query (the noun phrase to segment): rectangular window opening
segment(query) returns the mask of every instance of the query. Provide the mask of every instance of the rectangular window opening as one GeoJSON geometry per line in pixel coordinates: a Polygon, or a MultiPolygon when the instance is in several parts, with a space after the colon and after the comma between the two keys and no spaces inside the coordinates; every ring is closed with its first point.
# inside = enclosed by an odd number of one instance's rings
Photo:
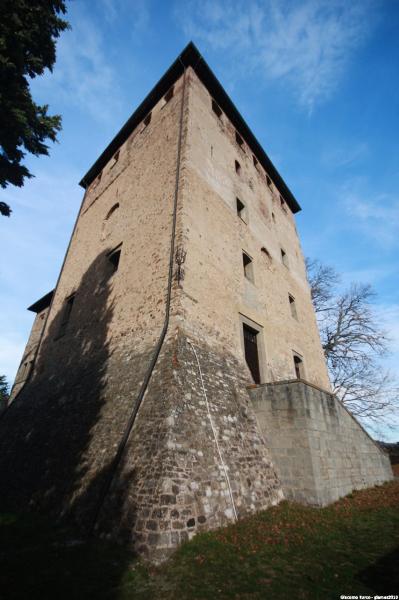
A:
{"type": "Polygon", "coordinates": [[[152,112],[151,112],[144,118],[143,123],[143,130],[150,124],[152,116],[152,112]]]}
{"type": "Polygon", "coordinates": [[[65,301],[59,330],[58,337],[60,337],[65,334],[71,315],[73,307],[75,300],[76,295],[75,293],[68,297],[65,301]]]}
{"type": "Polygon", "coordinates": [[[303,360],[301,356],[294,352],[293,359],[294,363],[295,375],[297,379],[305,379],[304,367],[303,360]]]}
{"type": "Polygon", "coordinates": [[[281,256],[282,262],[287,268],[289,267],[288,258],[286,253],[281,247],[281,256]]]}
{"type": "Polygon", "coordinates": [[[163,106],[165,106],[172,98],[174,94],[174,86],[172,86],[164,96],[163,99],[163,106]]]}
{"type": "Polygon", "coordinates": [[[240,148],[244,150],[244,141],[242,137],[241,137],[237,131],[235,133],[235,138],[236,142],[240,147],[240,148]]]}
{"type": "Polygon", "coordinates": [[[259,172],[260,170],[260,168],[259,163],[256,157],[253,154],[253,163],[255,167],[259,172]]]}
{"type": "Polygon", "coordinates": [[[214,99],[212,99],[212,109],[219,119],[221,119],[222,115],[223,114],[221,109],[214,99]]]}
{"type": "Polygon", "coordinates": [[[110,252],[107,257],[110,264],[112,268],[112,272],[115,273],[118,269],[120,260],[121,252],[121,247],[119,246],[118,248],[110,252]]]}
{"type": "Polygon", "coordinates": [[[119,160],[120,150],[118,150],[114,155],[112,159],[111,168],[113,168],[118,161],[119,160]]]}
{"type": "Polygon", "coordinates": [[[245,223],[247,222],[246,207],[238,197],[236,197],[236,206],[237,214],[245,223]]]}
{"type": "Polygon", "coordinates": [[[297,312],[295,299],[292,295],[288,294],[290,309],[292,317],[298,320],[298,317],[297,312]]]}
{"type": "Polygon", "coordinates": [[[267,185],[271,190],[272,186],[272,181],[270,177],[266,174],[266,179],[267,185]]]}
{"type": "Polygon", "coordinates": [[[254,283],[254,279],[253,262],[251,258],[243,251],[242,253],[243,263],[244,275],[247,279],[253,283],[254,283]]]}
{"type": "Polygon", "coordinates": [[[241,167],[240,163],[236,160],[235,161],[235,170],[238,175],[242,174],[241,173],[241,167]]]}
{"type": "Polygon", "coordinates": [[[259,332],[254,329],[243,323],[243,331],[244,343],[245,359],[248,366],[252,375],[255,384],[260,384],[261,380],[260,375],[259,359],[258,342],[257,338],[259,332]]]}

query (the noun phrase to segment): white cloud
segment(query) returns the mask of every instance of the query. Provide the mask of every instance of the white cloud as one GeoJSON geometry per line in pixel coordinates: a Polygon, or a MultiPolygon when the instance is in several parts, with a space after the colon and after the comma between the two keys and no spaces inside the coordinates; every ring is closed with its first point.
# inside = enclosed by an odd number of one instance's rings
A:
{"type": "Polygon", "coordinates": [[[398,235],[399,227],[399,199],[392,197],[387,194],[377,194],[371,199],[361,196],[355,192],[347,192],[344,201],[344,205],[347,213],[351,220],[351,226],[359,228],[363,233],[372,239],[385,249],[391,249],[398,245],[399,241],[398,235]]]}
{"type": "Polygon", "coordinates": [[[121,110],[122,104],[122,94],[115,69],[108,55],[107,48],[107,41],[101,29],[84,13],[82,8],[71,6],[69,18],[72,24],[72,29],[63,33],[57,44],[57,58],[53,73],[46,72],[44,76],[33,81],[32,88],[35,96],[42,96],[48,101],[55,98],[76,107],[100,121],[111,121],[115,112],[121,110]]]}
{"type": "Polygon", "coordinates": [[[339,145],[333,145],[324,149],[321,155],[321,160],[322,164],[328,167],[336,169],[337,168],[352,166],[354,164],[367,157],[369,153],[369,147],[367,143],[363,142],[354,142],[346,141],[339,145]]]}
{"type": "Polygon", "coordinates": [[[310,112],[316,104],[328,99],[335,90],[352,56],[370,32],[375,20],[370,18],[370,11],[373,5],[372,0],[306,0],[302,2],[267,0],[205,0],[200,2],[196,0],[177,0],[175,15],[185,34],[213,49],[227,52],[234,61],[234,65],[243,78],[248,70],[254,70],[264,78],[279,80],[289,84],[297,97],[298,102],[310,112]]]}

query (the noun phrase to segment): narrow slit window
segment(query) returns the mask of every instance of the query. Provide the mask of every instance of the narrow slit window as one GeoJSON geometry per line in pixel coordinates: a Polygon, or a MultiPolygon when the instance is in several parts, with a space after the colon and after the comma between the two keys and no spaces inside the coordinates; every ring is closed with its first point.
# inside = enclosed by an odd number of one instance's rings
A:
{"type": "Polygon", "coordinates": [[[235,133],[235,138],[236,142],[239,146],[240,148],[244,150],[244,141],[242,137],[241,137],[237,131],[235,133]]]}
{"type": "Polygon", "coordinates": [[[267,185],[271,190],[272,186],[272,181],[270,177],[266,174],[266,179],[267,185]]]}
{"type": "Polygon", "coordinates": [[[288,294],[289,304],[292,317],[298,320],[297,310],[296,305],[295,298],[290,294],[288,294]]]}
{"type": "Polygon", "coordinates": [[[280,193],[280,205],[282,209],[286,211],[286,203],[282,195],[280,193]]]}
{"type": "Polygon", "coordinates": [[[255,167],[258,171],[260,170],[259,163],[256,157],[253,154],[253,163],[255,167]]]}
{"type": "Polygon", "coordinates": [[[222,111],[218,104],[212,98],[212,109],[215,114],[216,114],[219,119],[221,119],[222,115],[222,111]]]}
{"type": "Polygon", "coordinates": [[[174,94],[174,86],[172,86],[164,96],[163,100],[164,102],[164,106],[171,100],[174,94]]]}
{"type": "Polygon", "coordinates": [[[238,197],[236,197],[236,205],[237,215],[245,222],[247,222],[246,207],[238,197]]]}
{"type": "Polygon", "coordinates": [[[239,176],[241,173],[241,167],[240,163],[236,160],[235,161],[235,171],[239,176]]]}
{"type": "Polygon", "coordinates": [[[297,379],[305,379],[304,368],[303,361],[302,359],[298,354],[294,353],[293,358],[294,363],[295,375],[297,379]]]}
{"type": "Polygon", "coordinates": [[[94,180],[92,184],[93,189],[100,183],[102,176],[102,171],[101,171],[94,180]]]}
{"type": "Polygon", "coordinates": [[[245,359],[255,383],[260,385],[261,379],[260,374],[259,357],[258,340],[258,336],[259,332],[245,324],[243,324],[243,331],[244,345],[245,359]]]}
{"type": "Polygon", "coordinates": [[[276,218],[274,212],[272,212],[272,219],[275,224],[276,222],[276,218]]]}
{"type": "Polygon", "coordinates": [[[288,262],[288,258],[286,252],[281,247],[281,256],[282,262],[288,269],[289,265],[288,262]]]}
{"type": "Polygon", "coordinates": [[[244,252],[242,253],[243,263],[244,275],[247,279],[253,283],[254,283],[253,261],[252,260],[249,256],[249,255],[244,252]]]}

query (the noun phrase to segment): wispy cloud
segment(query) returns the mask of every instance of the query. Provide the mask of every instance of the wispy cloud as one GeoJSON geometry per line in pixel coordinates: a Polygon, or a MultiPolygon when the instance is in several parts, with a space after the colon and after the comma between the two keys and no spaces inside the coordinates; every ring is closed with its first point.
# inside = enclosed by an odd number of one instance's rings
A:
{"type": "Polygon", "coordinates": [[[321,161],[323,165],[334,169],[352,166],[356,163],[367,158],[369,153],[369,145],[365,142],[356,142],[346,141],[339,144],[328,146],[330,147],[324,149],[321,155],[321,161]]]}
{"type": "Polygon", "coordinates": [[[43,95],[47,102],[54,98],[60,99],[69,106],[74,106],[99,121],[111,120],[114,113],[122,107],[122,93],[117,76],[117,72],[108,56],[107,43],[103,32],[85,12],[83,7],[72,7],[69,12],[73,12],[73,28],[63,33],[57,44],[57,59],[53,73],[47,73],[42,77],[32,82],[35,97],[43,95]]]}
{"type": "Polygon", "coordinates": [[[128,19],[130,28],[133,35],[136,35],[142,32],[149,26],[150,20],[150,10],[151,4],[150,0],[119,0],[116,4],[115,0],[101,0],[106,20],[112,25],[116,23],[120,18],[128,19]]]}
{"type": "Polygon", "coordinates": [[[398,233],[399,229],[399,198],[394,198],[387,194],[377,194],[371,199],[354,192],[348,192],[343,202],[347,213],[351,220],[351,227],[359,228],[363,233],[374,240],[380,246],[389,250],[399,245],[398,233]]]}
{"type": "Polygon", "coordinates": [[[262,2],[258,0],[184,0],[177,0],[175,15],[185,34],[213,49],[227,51],[232,59],[239,59],[234,63],[244,77],[248,69],[255,70],[264,78],[279,80],[289,84],[301,106],[310,112],[315,105],[329,98],[335,90],[356,50],[368,36],[375,21],[369,17],[373,4],[372,0],[307,0],[303,2],[267,0],[262,2]]]}

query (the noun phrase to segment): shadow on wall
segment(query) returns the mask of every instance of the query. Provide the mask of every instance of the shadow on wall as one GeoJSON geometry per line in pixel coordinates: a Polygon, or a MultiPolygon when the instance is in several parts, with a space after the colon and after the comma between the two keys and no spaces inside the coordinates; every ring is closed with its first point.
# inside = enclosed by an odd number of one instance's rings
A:
{"type": "Polygon", "coordinates": [[[84,529],[91,524],[95,502],[102,487],[109,463],[114,453],[115,436],[107,434],[112,428],[112,406],[106,409],[105,394],[107,383],[107,367],[111,354],[107,333],[114,311],[112,292],[115,267],[104,250],[92,263],[82,278],[71,307],[66,299],[62,308],[53,318],[42,345],[32,377],[0,420],[0,508],[11,512],[33,510],[58,517],[66,517],[84,529]]]}

